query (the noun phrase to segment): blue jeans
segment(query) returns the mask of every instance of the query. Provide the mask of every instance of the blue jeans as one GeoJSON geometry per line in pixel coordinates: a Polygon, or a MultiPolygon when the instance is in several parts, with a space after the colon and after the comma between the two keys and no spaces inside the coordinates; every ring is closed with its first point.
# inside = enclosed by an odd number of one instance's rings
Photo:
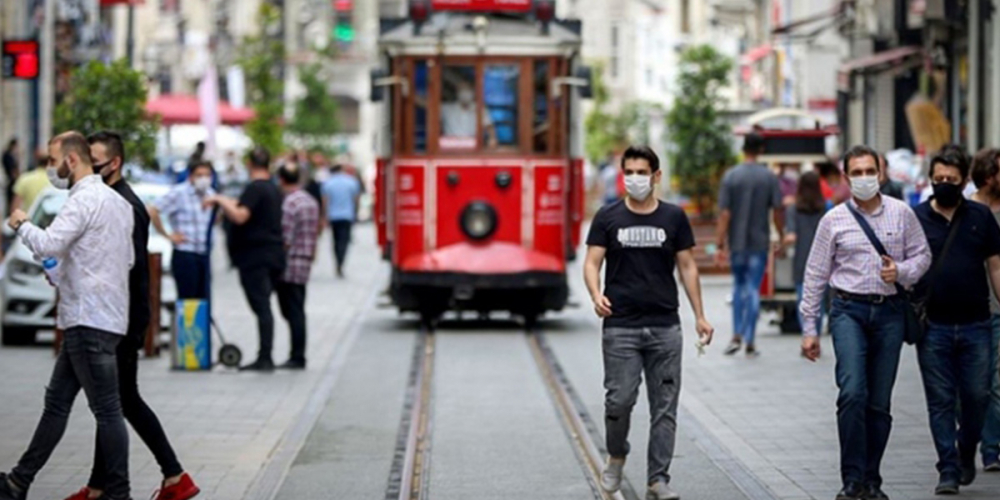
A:
{"type": "Polygon", "coordinates": [[[830,316],[830,327],[836,358],[836,380],[839,391],[837,406],[838,431],[840,443],[842,481],[846,484],[852,482],[881,486],[880,465],[892,427],[890,408],[892,392],[896,378],[904,334],[904,301],[892,297],[882,303],[855,301],[837,297],[833,300],[830,316]]]}
{"type": "MultiPolygon", "coordinates": [[[[816,331],[818,334],[822,333],[822,321],[824,316],[827,312],[826,310],[827,294],[825,292],[821,301],[820,312],[816,319],[816,331]]],[[[797,303],[796,310],[800,324],[804,327],[804,323],[801,311],[801,306],[803,295],[803,283],[799,283],[796,285],[797,295],[797,303]]]]}
{"type": "Polygon", "coordinates": [[[742,338],[745,344],[750,345],[754,344],[756,328],[760,310],[760,288],[767,262],[767,252],[741,251],[733,251],[731,255],[731,268],[734,279],[734,288],[732,304],[734,335],[742,338]]]}
{"type": "Polygon", "coordinates": [[[991,322],[992,331],[990,375],[991,380],[990,399],[982,435],[981,452],[984,464],[995,462],[1000,454],[1000,315],[993,315],[991,322]]]}
{"type": "Polygon", "coordinates": [[[989,401],[991,324],[987,321],[963,325],[946,325],[930,323],[925,337],[918,346],[917,351],[928,407],[930,426],[938,456],[937,469],[941,475],[957,479],[961,463],[973,468],[976,447],[981,437],[986,410],[989,401]]]}

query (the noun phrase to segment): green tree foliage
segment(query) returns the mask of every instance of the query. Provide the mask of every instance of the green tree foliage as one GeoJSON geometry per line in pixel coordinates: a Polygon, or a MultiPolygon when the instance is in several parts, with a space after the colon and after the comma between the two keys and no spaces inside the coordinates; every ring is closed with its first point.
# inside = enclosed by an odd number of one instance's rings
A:
{"type": "Polygon", "coordinates": [[[122,135],[128,159],[147,164],[155,158],[157,120],[147,115],[145,109],[147,97],[146,79],[143,73],[130,68],[127,62],[123,59],[108,64],[98,61],[92,61],[74,71],[71,78],[71,86],[63,101],[57,105],[54,114],[54,125],[56,133],[72,130],[87,134],[102,130],[114,130],[122,135]]]}
{"type": "Polygon", "coordinates": [[[721,118],[720,113],[725,104],[719,92],[728,81],[733,62],[708,45],[701,45],[686,49],[680,56],[680,73],[677,79],[676,97],[667,117],[667,126],[672,144],[670,155],[673,172],[679,179],[681,192],[694,200],[704,216],[713,210],[721,173],[735,161],[733,153],[730,128],[721,118]]]}
{"type": "Polygon", "coordinates": [[[267,148],[274,156],[283,150],[284,124],[282,118],[284,107],[284,82],[281,76],[281,68],[285,61],[285,44],[273,34],[280,29],[281,18],[280,11],[273,5],[267,2],[262,2],[257,17],[257,25],[261,27],[259,35],[245,37],[240,48],[239,63],[245,73],[248,101],[257,114],[255,118],[246,124],[246,133],[254,144],[267,148]]]}
{"type": "Polygon", "coordinates": [[[321,76],[322,66],[317,63],[301,68],[299,75],[306,92],[295,104],[295,115],[288,128],[307,148],[320,148],[330,141],[331,136],[337,133],[339,128],[337,120],[337,102],[329,93],[326,82],[321,76]]]}
{"type": "Polygon", "coordinates": [[[604,69],[602,63],[597,63],[592,66],[593,109],[586,115],[584,124],[586,135],[585,153],[592,163],[597,164],[604,160],[609,152],[620,152],[633,142],[649,145],[649,114],[646,112],[660,107],[654,104],[639,102],[630,102],[623,105],[617,114],[607,110],[609,92],[604,80],[604,69]]]}

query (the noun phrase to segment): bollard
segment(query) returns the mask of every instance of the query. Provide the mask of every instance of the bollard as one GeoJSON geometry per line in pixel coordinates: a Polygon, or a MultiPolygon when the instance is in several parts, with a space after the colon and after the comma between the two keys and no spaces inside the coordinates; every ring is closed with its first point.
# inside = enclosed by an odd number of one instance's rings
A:
{"type": "Polygon", "coordinates": [[[145,338],[144,349],[146,357],[158,357],[160,354],[159,341],[161,306],[162,264],[162,254],[158,253],[150,253],[148,258],[149,272],[149,295],[150,317],[145,338]]]}

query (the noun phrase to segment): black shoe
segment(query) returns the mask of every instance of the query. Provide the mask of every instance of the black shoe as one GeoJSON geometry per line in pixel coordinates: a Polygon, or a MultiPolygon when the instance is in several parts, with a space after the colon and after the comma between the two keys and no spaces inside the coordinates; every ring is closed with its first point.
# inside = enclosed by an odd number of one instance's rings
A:
{"type": "Polygon", "coordinates": [[[959,484],[962,486],[967,486],[972,484],[976,478],[977,470],[974,464],[971,466],[962,466],[960,471],[960,475],[959,484]]]}
{"type": "Polygon", "coordinates": [[[26,489],[21,489],[16,487],[8,475],[4,473],[0,473],[0,500],[25,500],[27,497],[27,493],[26,489]]]}
{"type": "Polygon", "coordinates": [[[259,360],[258,360],[248,365],[243,366],[239,368],[239,371],[251,371],[270,372],[274,371],[275,367],[273,362],[269,360],[259,360]]]}
{"type": "Polygon", "coordinates": [[[880,487],[874,484],[870,484],[865,487],[864,498],[867,500],[889,500],[889,498],[880,488],[880,487]]]}
{"type": "Polygon", "coordinates": [[[843,488],[837,495],[835,500],[860,500],[864,498],[864,490],[861,483],[851,482],[846,484],[843,488]]]}
{"type": "Polygon", "coordinates": [[[935,495],[957,495],[959,492],[959,482],[956,478],[949,476],[942,476],[935,490],[935,495]]]}
{"type": "Polygon", "coordinates": [[[276,367],[279,369],[296,370],[304,370],[306,367],[306,362],[297,360],[289,360],[284,363],[276,367]]]}
{"type": "Polygon", "coordinates": [[[730,356],[735,354],[740,351],[741,347],[742,347],[742,343],[738,341],[731,341],[727,346],[725,350],[723,351],[724,355],[730,356]]]}

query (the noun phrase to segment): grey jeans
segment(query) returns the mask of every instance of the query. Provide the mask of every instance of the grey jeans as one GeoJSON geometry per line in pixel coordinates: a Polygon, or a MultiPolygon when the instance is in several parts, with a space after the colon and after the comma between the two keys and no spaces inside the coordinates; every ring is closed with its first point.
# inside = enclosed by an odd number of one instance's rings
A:
{"type": "Polygon", "coordinates": [[[128,468],[128,434],[123,417],[119,394],[116,349],[123,336],[84,327],[72,327],[65,331],[61,350],[57,358],[49,384],[46,390],[44,412],[29,446],[10,476],[19,485],[28,487],[45,464],[63,436],[75,398],[82,388],[97,422],[97,440],[105,460],[107,481],[106,486],[106,499],[130,499],[128,468]]]}
{"type": "Polygon", "coordinates": [[[603,353],[606,395],[605,403],[606,443],[610,456],[625,457],[630,451],[628,440],[631,413],[637,399],[639,386],[644,371],[651,415],[650,435],[648,449],[648,485],[662,479],[669,483],[670,477],[668,472],[674,452],[676,432],[676,419],[681,382],[681,362],[683,341],[681,326],[665,327],[623,328],[611,327],[603,330],[603,353]]]}

